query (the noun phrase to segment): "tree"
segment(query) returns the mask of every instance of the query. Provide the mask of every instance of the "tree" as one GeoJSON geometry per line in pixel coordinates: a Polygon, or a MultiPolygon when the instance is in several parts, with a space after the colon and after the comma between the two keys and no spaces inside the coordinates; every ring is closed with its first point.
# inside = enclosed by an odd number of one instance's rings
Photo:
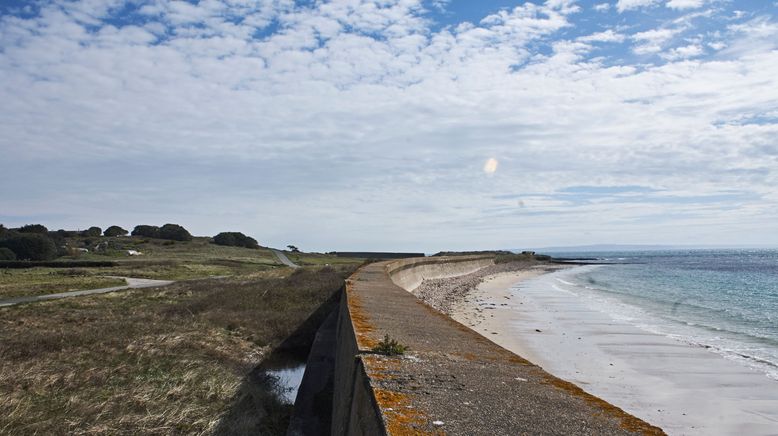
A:
{"type": "Polygon", "coordinates": [[[4,237],[9,231],[4,225],[0,224],[0,238],[4,237]]]}
{"type": "Polygon", "coordinates": [[[101,236],[103,230],[99,227],[94,226],[92,227],[87,228],[89,229],[83,231],[81,235],[87,237],[97,237],[101,236]]]}
{"type": "Polygon", "coordinates": [[[133,236],[142,236],[154,238],[160,238],[160,228],[156,226],[146,225],[137,225],[133,230],[131,234],[133,236]]]}
{"type": "Polygon", "coordinates": [[[45,235],[34,233],[17,233],[11,235],[0,241],[0,246],[10,249],[16,256],[17,259],[24,260],[49,260],[54,259],[57,255],[57,249],[53,241],[45,235]]]}
{"type": "Polygon", "coordinates": [[[65,237],[60,231],[51,231],[47,233],[48,238],[52,241],[57,249],[57,257],[67,255],[68,251],[66,247],[67,243],[65,237]]]}
{"type": "Polygon", "coordinates": [[[161,239],[165,239],[179,241],[192,241],[192,235],[183,227],[179,225],[175,224],[164,224],[160,229],[159,234],[161,239]]]}
{"type": "Polygon", "coordinates": [[[124,236],[128,234],[128,231],[118,226],[114,225],[109,227],[103,232],[104,236],[112,237],[119,236],[124,236]]]}
{"type": "Polygon", "coordinates": [[[16,260],[16,256],[15,253],[8,248],[4,247],[0,247],[0,261],[9,261],[16,260]]]}
{"type": "Polygon", "coordinates": [[[30,233],[47,234],[49,230],[44,226],[40,224],[31,224],[20,227],[17,232],[24,233],[30,233]]]}
{"type": "Polygon", "coordinates": [[[227,246],[236,246],[236,232],[222,232],[213,237],[213,242],[218,245],[227,246]]]}
{"type": "Polygon", "coordinates": [[[287,245],[288,250],[295,253],[299,253],[300,251],[296,246],[292,245],[287,245]]]}
{"type": "Polygon", "coordinates": [[[256,240],[240,232],[222,232],[213,237],[213,242],[218,245],[231,246],[250,248],[258,248],[259,246],[256,240]]]}

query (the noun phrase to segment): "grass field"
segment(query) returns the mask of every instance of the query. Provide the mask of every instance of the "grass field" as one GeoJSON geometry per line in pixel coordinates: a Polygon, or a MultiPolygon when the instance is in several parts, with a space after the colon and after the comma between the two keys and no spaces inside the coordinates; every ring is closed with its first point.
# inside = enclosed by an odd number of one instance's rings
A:
{"type": "Polygon", "coordinates": [[[97,274],[159,279],[179,280],[215,276],[238,275],[265,270],[280,266],[277,260],[270,250],[262,248],[255,249],[221,246],[209,242],[209,238],[199,237],[187,242],[171,241],[137,237],[97,238],[83,238],[79,237],[68,240],[71,246],[90,249],[89,253],[61,258],[65,260],[109,260],[118,262],[119,266],[107,268],[86,268],[90,274],[97,274]],[[128,249],[143,253],[138,256],[128,256],[128,249]]]}
{"type": "Polygon", "coordinates": [[[290,260],[295,263],[302,266],[310,266],[341,265],[353,264],[356,261],[361,261],[364,259],[359,259],[339,257],[331,255],[316,253],[300,253],[284,252],[290,260]]]}
{"type": "MultiPolygon", "coordinates": [[[[65,261],[117,261],[117,266],[107,267],[0,269],[0,299],[123,285],[125,281],[105,276],[174,280],[198,279],[219,276],[243,276],[271,270],[282,266],[268,248],[253,249],[221,246],[209,242],[209,238],[196,238],[187,242],[178,242],[136,237],[97,238],[75,237],[68,240],[70,247],[88,248],[89,252],[58,259],[65,261]],[[128,256],[127,250],[142,252],[141,256],[128,256]],[[95,250],[96,245],[103,245],[99,250],[95,250]]],[[[321,254],[289,253],[290,260],[301,265],[316,266],[353,264],[359,260],[341,258],[321,254]]]]}
{"type": "Polygon", "coordinates": [[[14,297],[45,294],[86,289],[92,289],[126,285],[125,281],[121,279],[102,277],[80,269],[37,268],[29,269],[0,269],[0,300],[14,297]]]}
{"type": "Polygon", "coordinates": [[[283,434],[290,407],[276,405],[247,375],[310,316],[312,312],[337,291],[356,265],[331,268],[273,269],[222,279],[206,279],[180,282],[165,288],[137,290],[0,309],[0,434],[242,434],[283,434]]]}

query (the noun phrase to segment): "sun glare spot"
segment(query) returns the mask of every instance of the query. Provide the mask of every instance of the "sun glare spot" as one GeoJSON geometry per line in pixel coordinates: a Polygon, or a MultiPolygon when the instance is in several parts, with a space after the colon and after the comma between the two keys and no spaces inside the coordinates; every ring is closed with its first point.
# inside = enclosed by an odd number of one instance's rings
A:
{"type": "Polygon", "coordinates": [[[495,173],[498,167],[498,160],[494,158],[489,158],[485,163],[483,168],[484,172],[490,175],[495,173]]]}

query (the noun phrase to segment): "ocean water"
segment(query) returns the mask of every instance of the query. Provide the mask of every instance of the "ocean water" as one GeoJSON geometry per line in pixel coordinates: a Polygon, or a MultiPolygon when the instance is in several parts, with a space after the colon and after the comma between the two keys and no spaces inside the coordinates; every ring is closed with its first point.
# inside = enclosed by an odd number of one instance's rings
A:
{"type": "Polygon", "coordinates": [[[557,287],[577,295],[616,319],[627,322],[642,329],[707,349],[778,380],[778,250],[691,250],[681,251],[562,253],[552,253],[560,257],[590,258],[613,264],[575,268],[555,277],[557,287]]]}

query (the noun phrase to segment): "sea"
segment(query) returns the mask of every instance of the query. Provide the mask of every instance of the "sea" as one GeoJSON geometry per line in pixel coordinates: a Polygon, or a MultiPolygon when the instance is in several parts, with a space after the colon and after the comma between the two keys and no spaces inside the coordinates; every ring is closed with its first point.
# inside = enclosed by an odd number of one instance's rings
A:
{"type": "Polygon", "coordinates": [[[778,249],[727,249],[723,250],[690,250],[552,253],[556,257],[577,258],[600,264],[573,268],[563,273],[554,275],[555,287],[578,296],[613,318],[633,325],[644,330],[707,349],[778,380],[778,249]]]}

